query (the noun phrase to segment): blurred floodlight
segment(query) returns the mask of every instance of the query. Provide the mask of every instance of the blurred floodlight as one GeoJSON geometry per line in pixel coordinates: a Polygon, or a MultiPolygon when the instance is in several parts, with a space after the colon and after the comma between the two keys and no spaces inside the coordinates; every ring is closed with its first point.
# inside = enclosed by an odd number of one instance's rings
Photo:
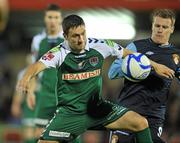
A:
{"type": "Polygon", "coordinates": [[[85,10],[79,11],[77,14],[83,18],[85,22],[86,26],[87,34],[88,37],[100,38],[105,39],[132,39],[134,38],[136,33],[134,25],[134,18],[133,13],[127,10],[123,10],[109,9],[106,10],[102,9],[87,9],[85,10]]]}

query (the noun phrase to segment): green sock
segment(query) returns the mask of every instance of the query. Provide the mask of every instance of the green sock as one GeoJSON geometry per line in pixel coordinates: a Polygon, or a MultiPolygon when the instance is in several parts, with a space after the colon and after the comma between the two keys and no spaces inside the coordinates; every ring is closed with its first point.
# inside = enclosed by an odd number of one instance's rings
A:
{"type": "Polygon", "coordinates": [[[137,132],[136,133],[136,137],[137,143],[153,143],[151,135],[150,130],[149,128],[145,128],[144,130],[137,132]]]}

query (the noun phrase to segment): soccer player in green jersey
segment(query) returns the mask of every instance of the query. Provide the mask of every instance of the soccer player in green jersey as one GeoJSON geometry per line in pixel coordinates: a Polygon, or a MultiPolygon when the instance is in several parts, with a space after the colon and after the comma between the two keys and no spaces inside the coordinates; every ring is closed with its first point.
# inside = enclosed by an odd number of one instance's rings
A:
{"type": "MultiPolygon", "coordinates": [[[[65,41],[45,54],[39,61],[29,66],[28,70],[24,75],[22,80],[17,85],[18,92],[29,93],[29,81],[40,72],[51,67],[58,68],[57,76],[58,80],[56,89],[58,101],[58,110],[47,126],[40,138],[39,143],[70,143],[78,136],[88,129],[100,129],[104,128],[111,129],[127,129],[135,132],[138,143],[152,143],[152,141],[147,120],[143,117],[127,108],[120,106],[105,100],[102,97],[102,67],[105,59],[110,56],[115,56],[121,59],[132,52],[111,41],[92,38],[86,38],[86,31],[85,24],[82,18],[76,15],[70,15],[63,19],[62,25],[65,39],[65,41]]],[[[168,76],[174,76],[173,71],[165,66],[151,61],[151,64],[159,75],[168,76]]]]}
{"type": "MultiPolygon", "coordinates": [[[[15,93],[14,92],[11,108],[11,112],[13,116],[13,117],[17,118],[21,118],[22,128],[23,143],[35,143],[34,132],[34,126],[35,128],[34,119],[34,111],[33,111],[29,108],[28,108],[26,100],[26,95],[24,94],[20,95],[16,90],[15,93]]],[[[25,67],[24,69],[20,70],[19,74],[18,72],[17,81],[19,81],[21,79],[26,69],[25,67]]],[[[31,56],[30,54],[26,56],[26,61],[28,65],[31,63],[31,56]]],[[[34,91],[35,85],[31,85],[31,91],[34,91]]],[[[27,93],[30,94],[35,94],[33,93],[27,93]]],[[[33,81],[32,83],[34,83],[33,81]]]]}
{"type": "MultiPolygon", "coordinates": [[[[35,109],[35,126],[36,124],[35,134],[36,138],[39,138],[43,130],[53,116],[56,111],[57,107],[57,99],[55,93],[55,87],[57,80],[56,76],[57,72],[58,71],[54,68],[50,68],[39,74],[36,81],[38,86],[35,92],[35,96],[31,94],[30,93],[27,99],[28,99],[28,105],[29,105],[31,109],[35,109]]],[[[33,62],[37,61],[43,55],[52,48],[64,41],[61,24],[62,22],[62,16],[61,11],[58,5],[52,4],[51,4],[46,8],[44,16],[45,28],[42,32],[33,37],[32,46],[31,45],[32,56],[33,62]]]]}

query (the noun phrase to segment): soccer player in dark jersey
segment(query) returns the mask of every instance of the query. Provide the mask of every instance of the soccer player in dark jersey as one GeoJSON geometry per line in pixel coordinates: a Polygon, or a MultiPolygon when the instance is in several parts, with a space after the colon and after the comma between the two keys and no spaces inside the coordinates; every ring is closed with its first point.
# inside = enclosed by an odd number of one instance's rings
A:
{"type": "MultiPolygon", "coordinates": [[[[65,41],[45,54],[39,61],[29,66],[21,81],[18,82],[17,88],[20,92],[27,93],[29,92],[29,82],[31,78],[47,68],[54,67],[58,69],[57,76],[58,80],[56,89],[58,101],[58,111],[46,127],[38,143],[70,143],[75,138],[90,128],[99,129],[104,127],[110,129],[127,129],[136,132],[136,136],[139,143],[152,143],[152,141],[148,126],[147,120],[135,112],[131,111],[127,108],[118,105],[105,100],[101,97],[102,91],[102,67],[105,59],[110,56],[115,56],[121,58],[132,53],[131,51],[122,47],[118,44],[112,41],[92,38],[86,38],[86,31],[85,24],[82,18],[76,15],[70,15],[65,17],[62,23],[65,41]]],[[[171,69],[161,64],[151,61],[152,65],[160,75],[163,75],[173,77],[174,73],[171,69]]]]}
{"type": "MultiPolygon", "coordinates": [[[[165,119],[166,104],[168,99],[168,94],[172,80],[158,75],[152,69],[152,71],[148,78],[143,81],[139,82],[132,82],[126,79],[125,79],[123,87],[119,95],[118,99],[119,105],[124,106],[142,115],[147,118],[150,127],[153,140],[154,143],[165,143],[160,137],[162,133],[164,119],[165,119]]],[[[179,62],[180,50],[175,48],[173,44],[169,43],[169,39],[174,30],[175,18],[175,14],[172,10],[166,9],[155,10],[152,14],[152,34],[150,38],[138,40],[131,43],[127,46],[127,49],[145,54],[148,58],[154,61],[165,65],[170,68],[174,70],[177,78],[179,78],[179,62]]],[[[114,131],[112,138],[117,141],[112,141],[112,143],[126,142],[127,143],[134,143],[133,133],[128,132],[118,131],[114,131]],[[119,140],[117,139],[119,136],[119,140]]],[[[121,69],[121,65],[122,59],[116,59],[111,66],[109,72],[109,77],[112,79],[118,78],[123,76],[121,69]]]]}

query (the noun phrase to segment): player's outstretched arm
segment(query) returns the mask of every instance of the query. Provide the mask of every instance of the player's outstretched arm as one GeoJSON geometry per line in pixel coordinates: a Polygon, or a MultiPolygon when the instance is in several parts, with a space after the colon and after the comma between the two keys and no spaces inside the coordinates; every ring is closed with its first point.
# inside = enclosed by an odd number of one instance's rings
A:
{"type": "Polygon", "coordinates": [[[124,48],[123,51],[123,58],[130,54],[133,54],[135,52],[126,48],[124,48]]]}
{"type": "Polygon", "coordinates": [[[24,75],[23,74],[23,78],[18,82],[16,86],[16,90],[22,94],[26,94],[29,93],[31,88],[30,89],[31,83],[30,85],[30,80],[34,77],[40,72],[47,68],[42,62],[39,61],[35,63],[30,65],[27,69],[24,75]]]}

